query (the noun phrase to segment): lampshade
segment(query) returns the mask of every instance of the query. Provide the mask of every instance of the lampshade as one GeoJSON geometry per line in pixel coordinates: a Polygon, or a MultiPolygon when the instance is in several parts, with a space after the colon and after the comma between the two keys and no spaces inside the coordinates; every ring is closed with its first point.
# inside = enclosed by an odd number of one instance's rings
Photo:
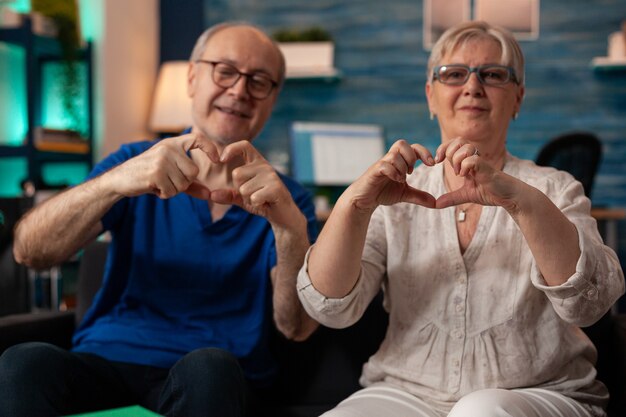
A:
{"type": "Polygon", "coordinates": [[[152,131],[160,133],[172,133],[179,132],[192,124],[191,111],[191,100],[187,95],[187,78],[189,61],[170,61],[162,63],[159,73],[155,90],[150,119],[149,126],[152,131]]]}

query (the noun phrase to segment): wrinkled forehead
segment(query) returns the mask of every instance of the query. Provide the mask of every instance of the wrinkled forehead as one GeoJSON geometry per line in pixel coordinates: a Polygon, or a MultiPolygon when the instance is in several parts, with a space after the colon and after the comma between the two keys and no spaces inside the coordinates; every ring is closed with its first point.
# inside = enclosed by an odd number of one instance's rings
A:
{"type": "Polygon", "coordinates": [[[275,46],[267,36],[255,28],[244,26],[228,27],[220,31],[211,37],[208,41],[203,55],[203,59],[226,62],[236,66],[240,71],[249,72],[255,72],[259,71],[264,72],[274,78],[278,77],[280,68],[280,61],[278,53],[275,46]]]}

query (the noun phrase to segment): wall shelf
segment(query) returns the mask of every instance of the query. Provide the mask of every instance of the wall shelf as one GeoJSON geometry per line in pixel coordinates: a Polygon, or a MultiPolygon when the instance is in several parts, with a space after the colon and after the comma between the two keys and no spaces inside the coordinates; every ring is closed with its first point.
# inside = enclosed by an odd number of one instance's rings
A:
{"type": "Polygon", "coordinates": [[[23,157],[27,156],[28,152],[27,148],[28,147],[24,146],[1,145],[0,146],[0,157],[23,157]]]}
{"type": "Polygon", "coordinates": [[[285,58],[286,64],[286,80],[291,81],[315,81],[336,82],[341,78],[339,70],[334,67],[334,43],[330,41],[322,42],[297,42],[279,43],[279,46],[285,58]]]}
{"type": "Polygon", "coordinates": [[[332,70],[320,72],[321,71],[303,71],[296,73],[289,74],[286,78],[286,82],[290,83],[295,82],[325,82],[332,83],[340,81],[342,77],[341,72],[338,70],[333,68],[332,70]]]}
{"type": "Polygon", "coordinates": [[[597,57],[592,60],[591,65],[594,71],[599,72],[626,72],[626,57],[622,59],[618,59],[606,57],[597,57]]]}
{"type": "Polygon", "coordinates": [[[33,52],[39,55],[53,55],[57,56],[61,54],[61,49],[59,44],[55,38],[37,35],[29,32],[30,25],[28,20],[26,20],[21,28],[0,28],[0,41],[19,46],[32,48],[33,52]]]}
{"type": "Polygon", "coordinates": [[[64,152],[42,151],[37,151],[36,156],[37,161],[42,162],[85,162],[85,157],[89,154],[85,153],[74,153],[64,152]]]}
{"type": "Polygon", "coordinates": [[[608,39],[607,56],[593,58],[591,65],[595,72],[609,72],[613,73],[626,71],[626,32],[623,32],[615,32],[609,35],[608,39]]]}
{"type": "Polygon", "coordinates": [[[18,157],[25,158],[27,162],[27,179],[33,182],[36,186],[41,185],[45,186],[42,174],[43,165],[49,163],[80,162],[85,164],[91,169],[93,157],[92,132],[93,119],[92,108],[92,72],[91,43],[87,44],[77,52],[78,60],[86,64],[87,99],[86,124],[87,128],[86,137],[87,145],[85,153],[67,152],[53,152],[37,149],[35,141],[35,130],[42,125],[43,103],[43,69],[46,64],[63,61],[62,49],[59,42],[54,38],[36,34],[33,30],[33,24],[29,16],[23,16],[21,26],[13,28],[0,28],[0,42],[11,44],[24,49],[26,94],[26,107],[27,131],[22,145],[16,145],[0,144],[0,158],[7,157],[18,157]]]}

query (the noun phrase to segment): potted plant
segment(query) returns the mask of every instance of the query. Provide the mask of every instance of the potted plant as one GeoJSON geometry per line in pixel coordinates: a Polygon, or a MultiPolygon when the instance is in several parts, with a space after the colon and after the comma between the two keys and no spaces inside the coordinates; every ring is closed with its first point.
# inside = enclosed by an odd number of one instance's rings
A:
{"type": "Polygon", "coordinates": [[[78,12],[76,0],[31,0],[32,10],[52,20],[57,30],[56,37],[60,45],[63,62],[61,73],[58,77],[63,80],[62,89],[62,104],[67,120],[69,129],[85,134],[82,130],[80,103],[77,99],[81,92],[82,87],[80,77],[78,63],[78,51],[81,45],[79,33],[78,12]]]}
{"type": "Polygon", "coordinates": [[[276,31],[273,35],[285,57],[287,68],[287,78],[295,78],[325,76],[331,76],[336,75],[337,71],[334,67],[334,44],[331,36],[327,31],[319,27],[311,27],[300,29],[283,29],[276,31]]]}

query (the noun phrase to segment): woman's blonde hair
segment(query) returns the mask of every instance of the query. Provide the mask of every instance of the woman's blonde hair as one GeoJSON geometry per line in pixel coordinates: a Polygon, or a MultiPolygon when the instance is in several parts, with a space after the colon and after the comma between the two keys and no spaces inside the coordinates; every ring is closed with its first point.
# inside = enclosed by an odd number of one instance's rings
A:
{"type": "Polygon", "coordinates": [[[501,51],[501,60],[500,64],[513,67],[515,71],[517,79],[520,85],[524,85],[524,56],[518,43],[511,33],[506,29],[480,21],[472,21],[459,24],[445,31],[435,44],[432,49],[428,62],[427,71],[427,82],[431,83],[433,79],[433,69],[437,66],[442,64],[441,59],[449,53],[466,44],[471,41],[488,39],[496,42],[500,45],[501,51]]]}

